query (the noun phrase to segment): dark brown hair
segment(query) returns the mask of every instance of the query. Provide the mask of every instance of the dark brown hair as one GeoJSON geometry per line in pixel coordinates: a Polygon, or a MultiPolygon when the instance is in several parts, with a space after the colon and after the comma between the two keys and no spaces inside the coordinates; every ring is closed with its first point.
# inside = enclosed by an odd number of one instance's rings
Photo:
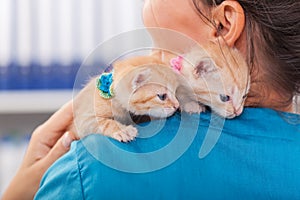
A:
{"type": "MultiPolygon", "coordinates": [[[[300,0],[259,0],[255,1],[251,0],[237,0],[243,8],[244,10],[246,21],[245,29],[247,36],[248,56],[247,61],[252,70],[251,73],[258,73],[258,71],[264,71],[264,82],[268,84],[287,100],[287,104],[291,103],[293,96],[300,93],[300,10],[300,0]],[[264,62],[260,69],[252,69],[254,62],[255,64],[264,62]]],[[[213,23],[210,19],[203,14],[199,7],[200,2],[209,7],[221,4],[225,0],[192,0],[195,6],[201,16],[213,23]]]]}

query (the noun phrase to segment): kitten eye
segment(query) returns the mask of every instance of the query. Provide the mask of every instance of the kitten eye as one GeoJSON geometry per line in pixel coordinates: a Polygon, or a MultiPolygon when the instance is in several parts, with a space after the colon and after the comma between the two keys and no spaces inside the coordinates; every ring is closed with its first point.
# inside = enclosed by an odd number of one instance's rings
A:
{"type": "Polygon", "coordinates": [[[231,100],[230,96],[222,94],[220,96],[220,100],[223,102],[227,102],[231,100]]]}
{"type": "Polygon", "coordinates": [[[167,94],[165,93],[163,94],[157,94],[158,98],[162,101],[166,100],[167,96],[167,94]]]}

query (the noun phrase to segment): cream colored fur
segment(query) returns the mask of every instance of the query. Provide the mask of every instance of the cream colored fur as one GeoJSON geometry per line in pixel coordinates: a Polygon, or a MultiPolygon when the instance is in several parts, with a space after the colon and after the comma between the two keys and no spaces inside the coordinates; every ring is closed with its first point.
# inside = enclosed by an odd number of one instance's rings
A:
{"type": "Polygon", "coordinates": [[[137,135],[137,129],[132,126],[132,121],[130,117],[130,113],[137,115],[148,115],[157,118],[164,118],[173,114],[179,108],[179,103],[176,98],[175,94],[178,84],[177,75],[169,68],[161,65],[152,58],[148,57],[144,57],[144,59],[138,58],[118,62],[114,64],[114,78],[113,85],[114,97],[110,99],[105,99],[100,96],[96,84],[96,78],[93,78],[83,90],[78,94],[74,100],[74,106],[75,122],[73,130],[81,138],[91,133],[100,133],[120,141],[125,142],[133,140],[137,135]],[[166,95],[165,99],[160,99],[158,95],[166,95]]]}
{"type": "Polygon", "coordinates": [[[250,80],[249,69],[245,61],[241,55],[237,50],[226,47],[216,46],[211,46],[203,48],[194,48],[184,55],[183,70],[178,74],[172,71],[168,61],[176,55],[170,53],[162,52],[149,56],[141,56],[120,61],[114,63],[114,80],[113,85],[115,96],[111,99],[103,99],[99,94],[94,77],[90,82],[78,95],[74,101],[75,125],[73,128],[77,134],[81,138],[90,133],[98,133],[103,134],[124,142],[133,140],[137,135],[137,129],[131,125],[133,124],[129,112],[138,115],[149,115],[156,118],[167,117],[174,113],[180,105],[181,110],[190,113],[198,113],[205,110],[204,105],[211,107],[212,110],[222,117],[231,118],[238,116],[242,113],[244,104],[250,85],[250,80]],[[163,101],[158,98],[157,94],[166,94],[167,98],[163,101]],[[229,96],[230,100],[224,102],[220,96],[229,96]]]}

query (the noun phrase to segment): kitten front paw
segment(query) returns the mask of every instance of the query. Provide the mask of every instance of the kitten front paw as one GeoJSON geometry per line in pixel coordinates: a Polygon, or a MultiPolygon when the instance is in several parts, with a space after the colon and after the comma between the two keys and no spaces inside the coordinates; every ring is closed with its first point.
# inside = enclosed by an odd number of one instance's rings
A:
{"type": "Polygon", "coordinates": [[[128,126],[126,126],[119,131],[115,132],[112,137],[117,140],[121,142],[129,142],[133,140],[134,140],[138,133],[137,129],[134,127],[130,125],[128,126]]]}
{"type": "Polygon", "coordinates": [[[201,105],[197,102],[193,101],[186,103],[181,107],[181,111],[182,111],[186,112],[190,114],[195,113],[200,114],[200,113],[205,111],[205,107],[201,105]]]}

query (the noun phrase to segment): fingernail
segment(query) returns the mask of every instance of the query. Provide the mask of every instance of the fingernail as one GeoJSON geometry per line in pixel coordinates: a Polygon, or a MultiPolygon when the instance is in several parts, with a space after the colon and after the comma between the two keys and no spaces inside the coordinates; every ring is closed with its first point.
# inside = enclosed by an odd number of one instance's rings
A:
{"type": "Polygon", "coordinates": [[[67,134],[66,132],[62,139],[62,143],[65,148],[70,148],[70,146],[73,140],[70,135],[68,131],[67,134]]]}

